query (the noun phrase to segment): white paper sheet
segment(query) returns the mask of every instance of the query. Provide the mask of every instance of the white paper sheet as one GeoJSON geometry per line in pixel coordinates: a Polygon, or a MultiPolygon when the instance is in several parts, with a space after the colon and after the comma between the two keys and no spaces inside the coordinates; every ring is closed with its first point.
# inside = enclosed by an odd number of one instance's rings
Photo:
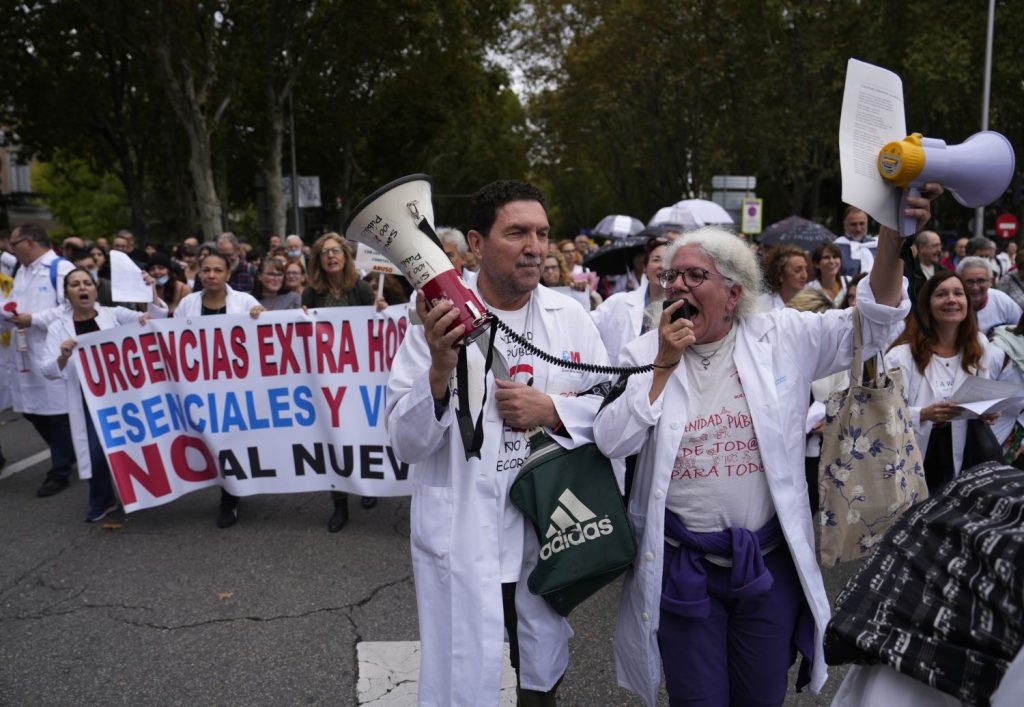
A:
{"type": "Polygon", "coordinates": [[[142,270],[134,263],[128,255],[120,251],[111,250],[109,254],[111,269],[111,297],[114,302],[151,302],[153,298],[152,287],[145,283],[142,270]]]}
{"type": "Polygon", "coordinates": [[[967,377],[960,387],[955,391],[950,400],[963,408],[964,412],[954,419],[971,419],[987,413],[1000,413],[1007,412],[1016,417],[1024,406],[1024,385],[998,381],[971,375],[967,377]]]}
{"type": "Polygon", "coordinates": [[[848,63],[840,125],[839,138],[843,201],[863,210],[880,223],[897,230],[901,190],[885,183],[878,171],[876,162],[879,151],[888,142],[906,137],[903,91],[901,78],[891,71],[850,58],[848,63]]]}

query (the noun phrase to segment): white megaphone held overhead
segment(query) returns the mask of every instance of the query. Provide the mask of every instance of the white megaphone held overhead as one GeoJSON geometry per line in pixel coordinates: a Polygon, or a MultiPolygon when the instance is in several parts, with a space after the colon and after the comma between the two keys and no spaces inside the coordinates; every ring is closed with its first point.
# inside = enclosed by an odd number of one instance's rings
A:
{"type": "Polygon", "coordinates": [[[1007,189],[1014,173],[1015,159],[1014,150],[1007,138],[997,132],[983,131],[973,135],[959,145],[948,145],[943,140],[923,137],[918,133],[888,143],[880,151],[877,158],[877,168],[885,181],[904,190],[904,198],[901,202],[900,233],[905,236],[912,236],[918,228],[915,219],[901,216],[906,194],[917,194],[925,182],[941,183],[961,205],[971,208],[986,206],[996,200],[1007,189]]]}
{"type": "Polygon", "coordinates": [[[485,332],[490,321],[490,315],[445,254],[434,229],[430,177],[424,174],[412,174],[393,181],[378,189],[360,203],[343,227],[346,239],[364,244],[383,253],[405,276],[414,288],[423,290],[428,308],[444,300],[451,301],[460,313],[452,328],[462,324],[467,328],[458,345],[469,343],[485,332]]]}

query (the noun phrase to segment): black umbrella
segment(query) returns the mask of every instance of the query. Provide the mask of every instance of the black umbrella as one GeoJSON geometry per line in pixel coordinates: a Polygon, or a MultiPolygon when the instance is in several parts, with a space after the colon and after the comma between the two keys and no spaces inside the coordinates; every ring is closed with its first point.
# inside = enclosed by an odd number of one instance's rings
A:
{"type": "Polygon", "coordinates": [[[794,215],[786,218],[767,227],[759,236],[757,240],[763,246],[795,245],[808,252],[812,252],[821,245],[825,243],[831,243],[837,236],[822,225],[794,215]]]}
{"type": "Polygon", "coordinates": [[[645,235],[636,235],[610,241],[584,258],[583,265],[602,276],[611,275],[621,275],[626,273],[630,270],[634,258],[638,253],[642,253],[649,238],[645,235]]]}

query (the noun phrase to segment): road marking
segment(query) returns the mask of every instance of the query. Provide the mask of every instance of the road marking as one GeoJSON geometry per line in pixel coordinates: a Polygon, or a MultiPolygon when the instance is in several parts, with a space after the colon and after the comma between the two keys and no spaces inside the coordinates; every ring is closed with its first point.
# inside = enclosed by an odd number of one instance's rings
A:
{"type": "MultiPolygon", "coordinates": [[[[418,676],[420,661],[420,641],[360,642],[357,646],[358,669],[357,704],[361,707],[413,707],[417,704],[418,676]]],[[[505,644],[500,700],[500,707],[516,707],[515,676],[510,664],[508,644],[505,644]]]]}
{"type": "Polygon", "coordinates": [[[50,457],[50,453],[47,449],[32,456],[6,466],[0,471],[0,480],[24,470],[32,467],[50,457]]]}

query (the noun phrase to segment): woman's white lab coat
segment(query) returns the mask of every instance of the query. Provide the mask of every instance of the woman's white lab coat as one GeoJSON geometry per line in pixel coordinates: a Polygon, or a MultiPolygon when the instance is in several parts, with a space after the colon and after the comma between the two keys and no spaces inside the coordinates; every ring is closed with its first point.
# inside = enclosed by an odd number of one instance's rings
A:
{"type": "MultiPolygon", "coordinates": [[[[413,487],[410,523],[412,552],[422,648],[419,691],[420,705],[481,707],[498,704],[502,667],[504,638],[499,543],[503,528],[496,527],[499,486],[510,471],[496,471],[503,424],[496,410],[493,376],[488,374],[482,458],[467,461],[451,403],[438,421],[428,379],[430,356],[422,326],[411,326],[393,363],[388,391],[387,426],[396,457],[410,464],[413,487]]],[[[573,635],[568,623],[526,587],[538,546],[535,533],[528,521],[525,525],[524,557],[516,595],[521,685],[524,689],[550,691],[568,665],[567,641],[573,635]]],[[[600,364],[606,361],[605,349],[588,313],[574,300],[539,285],[534,292],[534,331],[542,327],[554,355],[600,364]]],[[[557,395],[586,390],[606,377],[572,372],[546,364],[534,357],[534,387],[551,395],[570,439],[554,436],[566,448],[592,442],[592,422],[602,398],[557,395]]],[[[474,358],[482,371],[483,358],[476,346],[469,346],[470,372],[474,371],[474,358]]]]}
{"type": "MultiPolygon", "coordinates": [[[[907,343],[895,347],[886,354],[887,364],[891,367],[900,367],[903,372],[904,386],[917,443],[923,458],[926,452],[933,423],[921,419],[921,409],[942,399],[935,391],[937,381],[930,380],[929,376],[918,371],[907,343]]],[[[984,349],[981,361],[982,370],[977,372],[979,377],[1017,382],[1021,379],[1014,365],[1005,365],[1005,353],[979,333],[979,340],[984,349]]],[[[961,470],[966,440],[966,420],[952,420],[951,428],[954,474],[958,476],[961,470]]],[[[1012,426],[1012,415],[1006,417],[1009,427],[997,427],[993,431],[1001,443],[1012,426]]],[[[957,372],[958,385],[966,376],[961,367],[957,372]]]]}
{"type": "Polygon", "coordinates": [[[627,292],[616,293],[600,304],[591,314],[607,350],[610,363],[616,365],[623,347],[639,336],[643,321],[647,293],[649,288],[646,286],[627,292]]]}
{"type": "MultiPolygon", "coordinates": [[[[225,284],[226,296],[226,314],[248,314],[253,307],[260,306],[258,301],[250,294],[235,290],[229,286],[225,284]]],[[[202,301],[202,290],[190,294],[181,299],[173,314],[174,318],[183,318],[201,315],[202,301]]]]}
{"type": "MultiPolygon", "coordinates": [[[[65,379],[72,440],[77,460],[79,477],[83,479],[91,478],[91,462],[83,402],[77,372],[77,356],[70,357],[65,368],[61,370],[57,361],[62,343],[70,338],[77,338],[70,303],[55,309],[56,313],[48,328],[45,351],[40,372],[47,378],[53,380],[65,379]]],[[[107,307],[95,304],[97,325],[101,331],[126,324],[137,323],[143,313],[122,307],[107,307]]],[[[167,305],[162,301],[157,304],[149,303],[146,313],[152,318],[164,318],[168,316],[167,305]]]]}
{"type": "MultiPolygon", "coordinates": [[[[821,641],[831,612],[817,561],[804,471],[805,419],[811,382],[849,367],[853,350],[852,310],[832,310],[820,315],[783,309],[755,315],[738,324],[734,358],[749,407],[772,500],[815,622],[815,644],[810,688],[817,693],[827,677],[821,641]]],[[[661,669],[657,638],[662,582],[665,501],[671,473],[690,412],[685,359],[673,372],[662,394],[652,405],[649,401],[651,374],[632,376],[624,393],[598,414],[593,433],[602,452],[610,458],[640,453],[628,510],[639,544],[637,559],[626,577],[620,602],[614,646],[619,684],[638,693],[650,706],[656,704],[661,669]]],[[[899,308],[878,305],[866,279],[858,290],[858,307],[862,314],[865,352],[876,352],[888,344],[895,326],[909,310],[905,284],[899,308]]],[[[650,331],[626,347],[620,364],[635,365],[653,362],[658,346],[658,331],[650,331]]]]}

